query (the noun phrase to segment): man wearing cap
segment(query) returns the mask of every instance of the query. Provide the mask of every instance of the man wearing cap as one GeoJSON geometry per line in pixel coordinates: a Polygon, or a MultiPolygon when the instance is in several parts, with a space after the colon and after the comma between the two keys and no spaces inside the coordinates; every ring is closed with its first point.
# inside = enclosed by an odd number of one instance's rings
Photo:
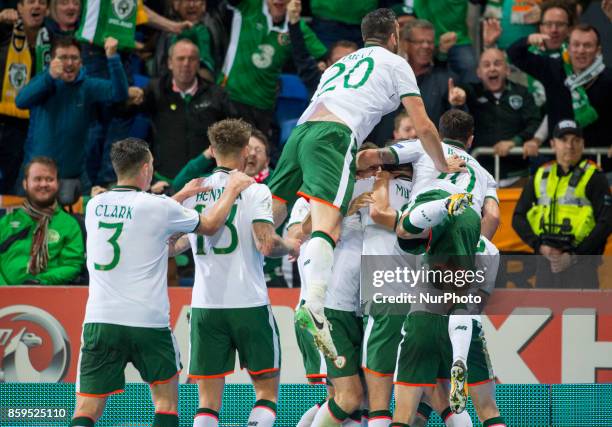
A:
{"type": "Polygon", "coordinates": [[[515,208],[512,225],[514,229],[524,242],[534,249],[535,253],[544,256],[537,259],[537,287],[571,287],[598,288],[597,269],[601,257],[594,256],[603,254],[607,238],[612,230],[612,196],[605,176],[594,162],[583,158],[584,142],[582,131],[574,120],[562,120],[555,126],[551,143],[557,159],[541,166],[525,187],[515,208]]]}

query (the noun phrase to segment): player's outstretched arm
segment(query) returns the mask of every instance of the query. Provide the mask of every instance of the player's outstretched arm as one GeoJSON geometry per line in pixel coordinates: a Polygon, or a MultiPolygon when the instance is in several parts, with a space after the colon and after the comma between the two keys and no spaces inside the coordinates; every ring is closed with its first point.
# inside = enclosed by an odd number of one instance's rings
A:
{"type": "Polygon", "coordinates": [[[439,135],[435,126],[429,118],[425,110],[424,104],[420,96],[407,96],[402,99],[402,103],[406,109],[414,125],[415,129],[424,149],[434,162],[437,169],[446,173],[451,172],[448,167],[441,144],[439,135]]]}
{"type": "Polygon", "coordinates": [[[372,198],[373,203],[370,206],[370,216],[374,222],[393,231],[395,230],[396,224],[399,218],[399,212],[389,206],[389,202],[388,187],[391,176],[389,172],[385,171],[381,171],[377,174],[373,189],[372,198]]]}
{"type": "Polygon", "coordinates": [[[219,199],[206,214],[200,214],[200,223],[198,227],[195,231],[196,234],[213,235],[223,226],[230,211],[236,199],[240,194],[245,189],[255,182],[254,179],[243,173],[238,171],[231,171],[230,177],[221,197],[219,199]]]}
{"type": "Polygon", "coordinates": [[[300,240],[293,238],[288,238],[284,239],[277,235],[273,226],[271,223],[263,222],[254,222],[252,225],[253,234],[258,251],[262,253],[264,256],[272,258],[278,258],[288,254],[296,258],[299,254],[300,240]]]}

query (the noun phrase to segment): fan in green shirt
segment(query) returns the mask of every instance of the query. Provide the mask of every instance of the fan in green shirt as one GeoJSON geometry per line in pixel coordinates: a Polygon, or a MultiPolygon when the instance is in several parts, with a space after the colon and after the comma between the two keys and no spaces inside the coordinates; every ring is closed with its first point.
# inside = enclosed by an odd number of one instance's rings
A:
{"type": "MultiPolygon", "coordinates": [[[[277,82],[284,65],[291,57],[291,48],[288,30],[288,23],[285,18],[287,6],[287,1],[281,7],[271,0],[230,0],[230,7],[233,11],[230,41],[219,81],[226,89],[231,101],[255,107],[261,110],[273,110],[276,100],[277,82]]],[[[314,58],[322,58],[326,53],[326,49],[305,22],[301,20],[300,27],[303,32],[307,49],[314,58]]]]}
{"type": "Polygon", "coordinates": [[[0,285],[16,285],[26,283],[56,285],[69,283],[77,277],[81,271],[84,263],[84,247],[81,229],[76,219],[66,213],[57,205],[56,198],[59,186],[57,176],[57,168],[53,160],[43,157],[36,157],[25,168],[24,188],[26,192],[26,200],[23,208],[15,210],[0,219],[0,285]]]}

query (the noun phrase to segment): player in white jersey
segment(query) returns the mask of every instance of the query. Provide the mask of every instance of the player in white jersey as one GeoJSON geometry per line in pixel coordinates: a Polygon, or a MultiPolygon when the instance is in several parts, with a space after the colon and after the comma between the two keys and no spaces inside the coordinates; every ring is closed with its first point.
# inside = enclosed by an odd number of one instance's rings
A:
{"type": "Polygon", "coordinates": [[[355,172],[354,154],[383,114],[395,111],[402,103],[408,111],[423,145],[441,172],[456,172],[454,168],[450,169],[443,154],[436,128],[427,116],[413,72],[405,60],[397,55],[399,28],[395,15],[388,9],[378,9],[365,16],[361,26],[366,47],[346,56],[326,70],[308,108],[303,114],[285,146],[269,185],[274,196],[274,217],[276,225],[282,223],[287,214],[287,207],[300,195],[310,200],[313,233],[305,254],[309,261],[303,278],[308,284],[306,303],[299,311],[300,323],[323,343],[322,351],[331,357],[337,356],[323,311],[326,288],[331,279],[333,262],[333,248],[340,235],[341,219],[346,214],[353,191],[355,172]]]}
{"type": "Polygon", "coordinates": [[[333,397],[323,404],[313,420],[312,426],[317,427],[337,425],[354,426],[361,425],[361,407],[363,392],[361,377],[360,355],[363,332],[363,323],[360,306],[360,279],[361,255],[363,244],[363,228],[361,211],[371,203],[372,180],[368,179],[374,171],[369,171],[359,176],[355,184],[355,190],[346,216],[342,222],[342,231],[337,245],[334,250],[334,265],[331,279],[325,298],[325,314],[331,326],[331,336],[339,354],[336,359],[326,357],[327,376],[333,386],[333,397]]]}
{"type": "MultiPolygon", "coordinates": [[[[364,373],[368,391],[369,425],[378,427],[387,426],[391,423],[390,403],[393,384],[393,374],[395,369],[396,353],[401,337],[401,331],[405,315],[372,308],[367,318],[367,323],[364,327],[361,362],[364,373]]],[[[406,208],[410,200],[412,165],[400,165],[392,172],[382,171],[378,173],[373,189],[373,202],[368,209],[364,209],[364,241],[362,254],[376,256],[402,256],[402,261],[406,260],[405,255],[398,246],[397,237],[394,230],[399,217],[397,213],[406,208]],[[380,206],[389,209],[379,209],[380,206]]]]}
{"type": "Polygon", "coordinates": [[[179,426],[177,411],[178,385],[177,374],[181,367],[177,348],[169,326],[169,305],[167,293],[167,274],[168,240],[175,233],[195,232],[201,234],[214,234],[223,224],[236,198],[253,180],[242,173],[234,174],[226,192],[205,216],[176,203],[204,189],[194,180],[172,199],[147,193],[153,173],[153,158],[145,141],[130,138],[114,143],[111,152],[111,159],[118,178],[118,185],[109,191],[93,198],[87,205],[85,220],[87,232],[87,265],[90,277],[89,294],[83,327],[81,352],[79,357],[76,388],[77,400],[72,426],[92,426],[102,414],[108,395],[122,392],[125,384],[124,369],[130,361],[150,385],[155,408],[154,427],[179,426]]]}
{"type": "MultiPolygon", "coordinates": [[[[254,184],[240,194],[230,212],[224,227],[212,236],[201,237],[194,234],[188,234],[195,264],[195,280],[192,297],[189,376],[195,379],[199,388],[199,405],[193,427],[217,426],[226,376],[232,373],[237,351],[242,368],[246,368],[251,376],[257,399],[249,417],[248,425],[271,427],[275,420],[279,385],[281,352],[277,326],[270,305],[263,269],[264,256],[279,257],[289,254],[297,257],[300,242],[295,239],[283,239],[275,233],[272,218],[272,202],[270,190],[263,184],[254,184]]],[[[224,192],[232,169],[244,170],[249,154],[248,142],[252,132],[251,126],[242,120],[226,119],[214,124],[208,131],[212,152],[217,162],[217,168],[202,183],[211,189],[200,193],[184,202],[184,206],[207,213],[210,207],[224,192]]]]}

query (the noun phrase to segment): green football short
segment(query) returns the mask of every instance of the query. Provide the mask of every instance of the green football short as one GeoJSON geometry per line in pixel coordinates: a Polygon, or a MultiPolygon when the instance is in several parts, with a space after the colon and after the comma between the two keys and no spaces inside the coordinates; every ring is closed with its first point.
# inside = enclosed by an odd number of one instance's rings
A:
{"type": "Polygon", "coordinates": [[[130,361],[139,372],[143,380],[151,384],[164,383],[173,378],[181,369],[180,356],[176,340],[169,328],[158,328],[136,327],[102,323],[86,323],[83,327],[82,343],[78,365],[78,372],[76,389],[78,395],[100,397],[122,392],[125,386],[124,370],[130,361]]]}
{"type": "Polygon", "coordinates": [[[296,323],[294,323],[296,337],[298,346],[301,353],[306,374],[306,377],[311,384],[316,383],[324,383],[327,373],[325,358],[318,349],[311,334],[296,323]]]}
{"type": "MultiPolygon", "coordinates": [[[[469,206],[460,216],[448,216],[439,224],[431,229],[429,240],[426,246],[427,260],[431,265],[444,265],[453,264],[457,267],[474,268],[474,258],[480,237],[481,217],[469,206]]],[[[442,190],[430,190],[417,196],[411,210],[424,203],[443,199],[451,195],[447,192],[442,190]]]]}
{"type": "Polygon", "coordinates": [[[257,375],[269,372],[280,371],[281,350],[277,325],[269,305],[257,307],[243,308],[191,308],[189,376],[195,378],[217,378],[226,376],[234,372],[236,350],[238,353],[241,367],[246,368],[251,375],[257,375]]]}
{"type": "Polygon", "coordinates": [[[325,314],[331,327],[331,336],[339,356],[344,358],[344,365],[341,367],[336,366],[333,360],[326,358],[327,369],[328,377],[332,379],[340,377],[345,377],[355,375],[360,373],[360,365],[361,344],[363,336],[363,320],[353,312],[325,308],[325,314]]]}
{"type": "MultiPolygon", "coordinates": [[[[404,337],[400,345],[400,353],[396,370],[395,382],[402,385],[423,386],[434,386],[438,379],[449,379],[452,362],[452,346],[448,333],[448,317],[424,312],[416,312],[409,315],[404,324],[404,337]]],[[[493,380],[494,376],[482,328],[479,322],[473,321],[472,337],[467,361],[468,371],[468,384],[477,385],[493,380]]]]}
{"type": "Polygon", "coordinates": [[[344,216],[347,212],[353,191],[355,176],[355,157],[357,145],[351,131],[347,126],[334,122],[305,122],[294,129],[283,149],[281,156],[268,185],[274,197],[283,201],[291,206],[299,196],[323,202],[338,207],[344,216]]]}
{"type": "Polygon", "coordinates": [[[362,367],[365,372],[380,376],[392,376],[396,368],[398,347],[402,337],[402,329],[406,316],[404,315],[369,315],[365,327],[362,351],[362,367]]]}

